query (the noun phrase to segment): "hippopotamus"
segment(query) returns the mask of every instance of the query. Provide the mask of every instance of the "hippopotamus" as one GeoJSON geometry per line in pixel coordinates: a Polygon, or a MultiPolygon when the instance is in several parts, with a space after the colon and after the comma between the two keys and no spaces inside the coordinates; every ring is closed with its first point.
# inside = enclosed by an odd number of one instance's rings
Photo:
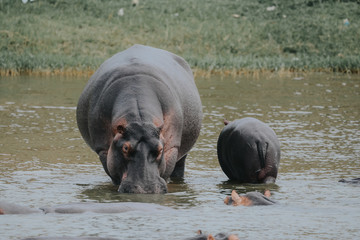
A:
{"type": "Polygon", "coordinates": [[[231,234],[219,233],[214,236],[211,234],[205,234],[200,230],[197,231],[197,236],[190,238],[185,239],[188,240],[239,240],[239,239],[235,234],[231,234]]]}
{"type": "Polygon", "coordinates": [[[43,212],[39,209],[35,209],[24,206],[23,206],[16,204],[3,201],[0,201],[0,215],[7,214],[25,214],[40,213],[43,212]]]}
{"type": "Polygon", "coordinates": [[[224,122],[225,126],[219,136],[217,144],[217,150],[218,158],[221,168],[230,180],[234,180],[243,183],[274,183],[277,176],[280,159],[280,144],[275,133],[268,125],[257,119],[249,117],[248,117],[230,122],[226,120],[224,122]]]}
{"type": "Polygon", "coordinates": [[[239,205],[248,206],[270,205],[272,205],[276,203],[276,202],[268,198],[272,195],[271,194],[269,190],[265,191],[264,195],[259,192],[250,192],[243,195],[238,195],[236,191],[234,189],[231,194],[231,198],[230,196],[228,196],[224,199],[224,203],[228,205],[239,206],[239,205]]]}
{"type": "Polygon", "coordinates": [[[76,203],[62,204],[50,207],[32,208],[27,207],[23,206],[17,204],[0,201],[0,214],[22,214],[45,213],[71,214],[80,213],[90,212],[97,213],[120,213],[132,211],[151,212],[166,211],[170,211],[174,209],[164,206],[150,203],[130,202],[106,203],[94,203],[90,202],[80,203],[76,203]]]}
{"type": "Polygon", "coordinates": [[[360,178],[355,178],[348,180],[344,179],[340,179],[339,182],[345,183],[356,184],[360,184],[360,178]]]}
{"type": "Polygon", "coordinates": [[[163,211],[163,210],[168,211],[172,210],[171,208],[155,204],[150,203],[130,202],[120,202],[118,203],[80,203],[64,204],[51,207],[39,208],[45,213],[60,213],[64,214],[71,213],[82,213],[86,212],[101,213],[120,213],[132,211],[150,212],[163,211]]]}
{"type": "Polygon", "coordinates": [[[107,238],[99,237],[54,237],[49,236],[45,237],[33,237],[22,239],[23,240],[119,240],[115,238],[111,238],[105,237],[107,238]]]}
{"type": "MultiPolygon", "coordinates": [[[[236,235],[232,234],[228,234],[220,233],[213,236],[211,234],[207,235],[203,234],[200,229],[197,236],[192,238],[187,238],[184,240],[239,240],[239,239],[236,235]]],[[[25,240],[118,240],[114,238],[90,237],[51,237],[47,236],[49,237],[34,237],[22,239],[25,240]]]]}
{"type": "MultiPolygon", "coordinates": [[[[184,240],[239,240],[239,238],[235,235],[234,234],[228,235],[223,233],[217,234],[214,236],[210,235],[212,234],[207,235],[200,233],[200,234],[193,238],[188,238],[184,240]]],[[[90,237],[32,237],[30,238],[26,238],[22,240],[118,240],[114,238],[90,237]]]]}
{"type": "Polygon", "coordinates": [[[118,191],[122,193],[167,193],[167,182],[170,178],[181,179],[184,175],[185,158],[199,136],[202,119],[202,106],[198,91],[190,67],[184,59],[167,51],[143,45],[135,45],[125,50],[116,54],[104,62],[91,77],[81,95],[78,102],[76,113],[78,127],[82,136],[91,149],[97,153],[105,171],[110,177],[115,185],[119,185],[118,191]]]}

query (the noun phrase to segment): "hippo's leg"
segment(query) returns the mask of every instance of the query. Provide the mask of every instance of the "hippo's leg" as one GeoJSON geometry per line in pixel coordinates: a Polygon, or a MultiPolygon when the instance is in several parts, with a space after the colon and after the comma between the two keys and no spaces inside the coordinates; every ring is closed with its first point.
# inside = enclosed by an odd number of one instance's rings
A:
{"type": "Polygon", "coordinates": [[[184,176],[185,162],[186,156],[187,158],[187,154],[185,155],[177,162],[173,171],[170,177],[173,179],[182,179],[184,176]]]}
{"type": "Polygon", "coordinates": [[[164,155],[164,159],[166,159],[166,169],[162,176],[165,180],[168,180],[171,175],[172,177],[172,173],[173,173],[176,166],[178,155],[178,149],[177,147],[173,147],[165,151],[164,155]]]}
{"type": "Polygon", "coordinates": [[[276,151],[269,143],[260,141],[256,143],[257,145],[258,156],[260,163],[260,165],[261,169],[256,170],[257,178],[258,182],[263,183],[275,183],[277,172],[276,151]]]}

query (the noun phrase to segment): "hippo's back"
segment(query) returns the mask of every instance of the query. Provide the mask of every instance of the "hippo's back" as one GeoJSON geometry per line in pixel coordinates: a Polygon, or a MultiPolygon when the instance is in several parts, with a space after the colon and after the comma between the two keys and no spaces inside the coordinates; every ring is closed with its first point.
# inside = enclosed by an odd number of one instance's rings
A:
{"type": "MultiPolygon", "coordinates": [[[[167,51],[147,46],[139,45],[135,45],[127,49],[114,55],[103,63],[96,72],[92,75],[80,97],[77,108],[77,122],[81,133],[86,142],[95,150],[89,127],[91,125],[90,121],[104,120],[103,118],[99,119],[95,119],[98,116],[104,116],[98,111],[105,111],[97,107],[101,99],[110,98],[107,92],[110,88],[124,79],[128,79],[117,86],[127,86],[138,84],[129,80],[133,76],[144,79],[152,83],[145,85],[146,91],[154,91],[156,95],[162,97],[159,101],[163,110],[168,109],[173,110],[181,120],[182,124],[179,128],[182,132],[180,155],[182,155],[189,151],[199,134],[202,120],[202,107],[200,97],[194,81],[192,72],[189,66],[184,59],[174,54],[167,51]],[[94,119],[89,119],[92,115],[94,119]]],[[[111,122],[111,119],[107,119],[103,122],[111,122]]],[[[105,136],[100,138],[108,139],[105,132],[105,136]]],[[[110,108],[113,106],[106,106],[110,108]]]]}
{"type": "Polygon", "coordinates": [[[226,125],[220,134],[217,145],[218,160],[223,171],[230,179],[245,182],[257,183],[258,182],[266,182],[271,177],[276,178],[280,159],[280,144],[275,133],[268,125],[257,119],[249,117],[230,122],[227,126],[226,125]]]}
{"type": "Polygon", "coordinates": [[[219,147],[228,148],[234,148],[234,145],[241,143],[246,143],[255,144],[260,141],[265,142],[270,142],[274,144],[280,148],[275,132],[265,123],[257,119],[249,117],[239,119],[229,123],[222,131],[219,137],[219,147]]]}
{"type": "Polygon", "coordinates": [[[172,89],[176,89],[191,90],[192,86],[196,88],[191,69],[184,59],[174,54],[164,50],[138,44],[116,54],[104,62],[94,74],[88,82],[88,86],[104,86],[105,82],[109,81],[111,75],[115,75],[119,78],[126,76],[137,75],[142,74],[152,76],[166,84],[172,89]]]}

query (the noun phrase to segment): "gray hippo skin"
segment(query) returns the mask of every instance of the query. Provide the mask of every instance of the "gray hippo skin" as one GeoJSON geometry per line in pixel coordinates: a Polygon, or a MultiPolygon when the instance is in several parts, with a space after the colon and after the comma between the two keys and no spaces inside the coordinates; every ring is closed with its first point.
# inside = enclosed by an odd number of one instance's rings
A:
{"type": "Polygon", "coordinates": [[[184,167],[186,155],[195,143],[200,132],[202,117],[202,107],[198,91],[189,65],[180,57],[166,51],[141,45],[134,45],[128,49],[115,55],[103,63],[90,79],[88,83],[80,97],[77,108],[77,121],[80,132],[87,144],[98,154],[105,171],[111,178],[114,184],[120,185],[118,191],[125,193],[167,193],[166,181],[171,177],[182,178],[184,174],[184,167]]]}
{"type": "Polygon", "coordinates": [[[162,211],[166,211],[168,212],[173,210],[172,208],[163,206],[156,204],[150,203],[130,202],[108,203],[94,203],[88,202],[76,203],[62,204],[50,207],[44,207],[37,209],[27,207],[3,201],[0,201],[0,215],[17,214],[47,213],[70,214],[76,214],[88,212],[99,213],[107,213],[111,214],[118,213],[122,213],[132,211],[148,212],[150,213],[162,211]]]}
{"type": "Polygon", "coordinates": [[[242,183],[274,183],[277,176],[280,159],[280,144],[274,131],[269,126],[257,119],[248,117],[248,118],[239,119],[229,123],[225,122],[226,125],[220,134],[217,145],[217,152],[220,165],[225,174],[227,175],[230,180],[235,180],[242,183]]]}
{"type": "Polygon", "coordinates": [[[35,209],[23,206],[16,204],[3,201],[0,201],[0,215],[5,214],[28,214],[37,213],[41,213],[43,212],[39,209],[35,209]]]}
{"type": "MultiPolygon", "coordinates": [[[[239,240],[239,239],[236,235],[232,234],[219,233],[214,236],[205,234],[202,234],[200,230],[199,229],[197,237],[187,238],[184,240],[239,240]]],[[[22,240],[117,240],[119,239],[112,238],[92,237],[34,237],[30,238],[26,238],[22,240]]],[[[164,235],[160,235],[159,238],[163,240],[164,235]]]]}
{"type": "Polygon", "coordinates": [[[130,202],[108,203],[92,203],[75,203],[56,205],[58,206],[40,208],[45,214],[49,213],[70,214],[90,212],[97,213],[120,213],[132,211],[150,212],[167,211],[171,211],[171,208],[155,204],[150,203],[130,202]]]}
{"type": "Polygon", "coordinates": [[[22,239],[25,240],[117,240],[119,239],[112,238],[94,237],[53,237],[47,236],[49,237],[33,237],[22,239]]]}
{"type": "Polygon", "coordinates": [[[339,182],[345,183],[356,184],[360,184],[360,178],[355,178],[348,180],[344,179],[340,179],[339,182]]]}
{"type": "Polygon", "coordinates": [[[246,206],[255,206],[268,205],[272,205],[277,203],[269,198],[271,194],[269,190],[265,190],[265,194],[261,194],[260,192],[249,192],[243,195],[238,195],[234,189],[231,194],[231,196],[227,196],[224,201],[224,203],[228,205],[239,206],[239,205],[246,206]]]}
{"type": "Polygon", "coordinates": [[[198,230],[197,235],[197,236],[189,238],[184,239],[187,240],[239,240],[239,238],[235,235],[233,234],[219,233],[214,236],[211,234],[205,234],[200,230],[198,230]]]}

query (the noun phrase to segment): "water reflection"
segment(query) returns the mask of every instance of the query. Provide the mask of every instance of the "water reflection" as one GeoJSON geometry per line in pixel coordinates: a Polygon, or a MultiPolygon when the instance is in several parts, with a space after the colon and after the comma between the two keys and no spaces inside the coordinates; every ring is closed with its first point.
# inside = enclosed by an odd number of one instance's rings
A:
{"type": "Polygon", "coordinates": [[[164,205],[178,209],[181,208],[187,208],[195,206],[199,204],[196,199],[196,193],[184,182],[179,182],[175,183],[173,182],[168,184],[168,194],[163,195],[161,194],[121,194],[116,191],[118,187],[110,183],[103,183],[96,185],[80,185],[85,189],[77,196],[85,201],[106,202],[135,202],[156,203],[162,205],[164,205]]]}
{"type": "Polygon", "coordinates": [[[232,181],[224,181],[217,185],[221,193],[226,195],[230,195],[232,190],[236,190],[240,195],[240,193],[244,194],[248,192],[256,191],[259,192],[264,193],[265,190],[270,190],[270,192],[278,191],[279,190],[279,186],[275,183],[271,184],[244,184],[242,183],[240,184],[236,182],[232,181]]]}

